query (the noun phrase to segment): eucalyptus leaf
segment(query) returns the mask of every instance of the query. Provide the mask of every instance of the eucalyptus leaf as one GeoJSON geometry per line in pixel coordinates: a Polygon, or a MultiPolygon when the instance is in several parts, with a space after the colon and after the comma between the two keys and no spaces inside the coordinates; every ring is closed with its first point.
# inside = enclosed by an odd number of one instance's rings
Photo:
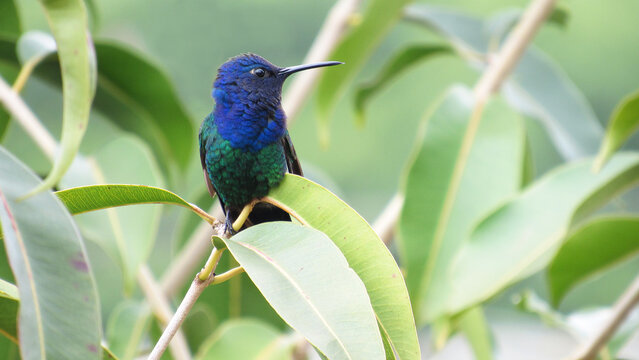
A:
{"type": "Polygon", "coordinates": [[[447,313],[454,313],[493,296],[509,285],[529,276],[545,267],[552,259],[571,229],[599,206],[635,182],[639,174],[639,154],[623,153],[612,158],[609,164],[599,174],[594,174],[590,171],[592,160],[585,160],[561,166],[543,177],[531,185],[522,193],[495,211],[479,223],[472,233],[470,240],[463,245],[453,264],[450,281],[454,291],[447,306],[447,313]]]}
{"type": "MultiPolygon", "coordinates": [[[[533,46],[526,50],[515,69],[502,88],[502,94],[511,105],[523,113],[539,120],[546,129],[557,148],[564,158],[572,159],[594,154],[602,139],[602,128],[586,98],[554,61],[533,46]]],[[[408,6],[404,15],[407,20],[423,25],[443,35],[463,54],[467,54],[468,61],[480,71],[484,70],[487,57],[494,43],[494,38],[500,34],[491,34],[488,22],[476,17],[455,11],[424,4],[408,6]],[[479,59],[482,65],[477,67],[479,59]]]]}
{"type": "Polygon", "coordinates": [[[367,222],[349,206],[325,188],[307,179],[295,175],[287,174],[279,187],[270,190],[269,196],[276,204],[289,212],[295,219],[324,233],[335,243],[347,260],[350,266],[354,270],[365,285],[378,321],[382,335],[401,360],[420,359],[420,350],[409,296],[401,273],[393,257],[387,248],[367,222]]]}
{"type": "Polygon", "coordinates": [[[63,188],[68,188],[86,185],[127,182],[151,185],[145,191],[129,191],[131,188],[117,186],[110,188],[88,186],[77,191],[62,193],[68,197],[63,199],[66,205],[73,204],[70,210],[75,215],[77,211],[88,212],[92,207],[99,208],[114,206],[121,206],[117,208],[109,208],[105,211],[84,213],[76,216],[76,220],[85,236],[96,243],[120,265],[124,276],[125,291],[133,292],[138,267],[146,261],[155,242],[162,208],[155,206],[122,207],[127,201],[136,202],[146,202],[150,199],[140,196],[150,191],[164,201],[173,194],[159,190],[156,186],[163,186],[163,181],[150,151],[139,139],[131,136],[123,136],[112,141],[88,158],[78,157],[67,175],[59,185],[63,188]],[[138,197],[134,201],[123,196],[138,197]]]}
{"type": "Polygon", "coordinates": [[[596,170],[600,169],[616,150],[620,148],[623,144],[639,127],[639,91],[629,95],[620,102],[615,109],[608,122],[608,126],[594,166],[596,170]]]}
{"type": "Polygon", "coordinates": [[[346,259],[330,238],[320,231],[288,222],[270,222],[253,226],[226,240],[227,247],[270,304],[287,323],[303,335],[329,359],[385,359],[385,353],[376,319],[365,286],[357,275],[349,266],[346,259]]]}
{"type": "Polygon", "coordinates": [[[329,58],[347,63],[323,72],[318,85],[317,104],[320,142],[327,146],[329,139],[329,121],[338,99],[340,99],[347,86],[359,71],[369,56],[379,44],[385,35],[400,18],[404,7],[411,0],[398,0],[394,1],[380,0],[372,0],[363,14],[362,21],[347,34],[329,58]]]}
{"type": "Polygon", "coordinates": [[[210,335],[200,348],[194,360],[215,360],[219,359],[232,360],[284,360],[291,359],[293,355],[293,349],[295,344],[289,340],[289,337],[267,324],[260,321],[247,319],[230,320],[222,324],[215,332],[210,335]]]}
{"type": "Polygon", "coordinates": [[[596,219],[579,228],[572,233],[561,247],[548,267],[547,275],[550,292],[553,305],[557,306],[569,290],[579,283],[606,270],[611,267],[639,254],[639,218],[633,217],[607,217],[596,219]]]}
{"type": "Polygon", "coordinates": [[[406,270],[406,280],[418,324],[431,322],[444,315],[454,283],[449,279],[449,270],[454,257],[467,239],[477,222],[496,207],[517,194],[522,182],[522,172],[525,149],[525,135],[521,118],[501,100],[493,100],[484,107],[474,141],[470,144],[466,134],[474,107],[474,99],[471,90],[465,87],[457,86],[448,91],[425,119],[418,134],[414,152],[408,165],[404,185],[405,201],[400,215],[398,236],[400,255],[406,270]],[[459,155],[463,148],[470,148],[467,160],[463,163],[459,155]],[[451,185],[455,176],[462,178],[456,188],[451,185]]]}
{"type": "Polygon", "coordinates": [[[99,302],[94,280],[79,233],[66,209],[51,192],[45,191],[24,200],[16,201],[19,197],[40,184],[39,178],[0,147],[0,219],[7,254],[15,276],[20,296],[19,324],[18,335],[22,357],[26,360],[47,358],[58,359],[100,359],[101,324],[99,302]]]}
{"type": "Polygon", "coordinates": [[[473,307],[461,314],[457,320],[457,326],[468,340],[475,355],[475,360],[491,360],[495,358],[493,352],[493,337],[485,317],[483,310],[479,307],[473,307]]]}
{"type": "Polygon", "coordinates": [[[96,68],[95,53],[88,29],[88,23],[86,9],[83,0],[41,0],[51,29],[57,44],[63,85],[63,107],[62,134],[60,142],[60,152],[57,156],[52,169],[43,182],[29,192],[31,195],[52,187],[59,181],[70,166],[80,146],[81,141],[88,124],[90,110],[95,91],[96,68]]]}

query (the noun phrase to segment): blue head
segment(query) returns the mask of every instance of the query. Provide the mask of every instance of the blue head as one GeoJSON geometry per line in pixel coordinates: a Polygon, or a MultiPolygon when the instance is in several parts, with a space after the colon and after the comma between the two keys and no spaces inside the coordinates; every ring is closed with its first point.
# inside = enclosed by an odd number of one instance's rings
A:
{"type": "Polygon", "coordinates": [[[341,62],[323,62],[283,68],[276,66],[260,56],[253,54],[243,54],[232,58],[219,67],[212,94],[216,102],[214,113],[215,120],[219,133],[235,147],[247,148],[256,151],[281,137],[285,131],[285,116],[281,106],[281,96],[282,86],[287,77],[296,72],[313,68],[341,64],[341,62]]]}

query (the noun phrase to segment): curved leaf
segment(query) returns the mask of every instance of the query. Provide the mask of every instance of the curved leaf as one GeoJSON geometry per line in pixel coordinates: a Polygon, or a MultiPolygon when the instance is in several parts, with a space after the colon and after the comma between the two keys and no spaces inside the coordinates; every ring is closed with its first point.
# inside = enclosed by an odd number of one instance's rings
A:
{"type": "Polygon", "coordinates": [[[473,144],[466,144],[466,132],[473,111],[474,99],[470,89],[459,86],[451,89],[444,98],[425,119],[416,143],[415,152],[410,160],[404,185],[405,201],[400,215],[398,237],[401,258],[406,270],[406,280],[418,324],[431,322],[444,315],[453,284],[449,278],[449,269],[454,257],[467,239],[476,223],[490,211],[516,194],[521,186],[525,144],[524,128],[520,117],[502,101],[494,100],[485,105],[473,144]],[[461,149],[471,145],[467,159],[463,165],[460,157],[461,149]],[[458,187],[454,188],[451,184],[454,176],[461,176],[458,187]]]}
{"type": "Polygon", "coordinates": [[[447,308],[448,313],[454,313],[474,304],[488,299],[509,285],[540,270],[548,264],[566,236],[570,228],[598,206],[635,182],[639,174],[639,155],[627,153],[614,156],[610,162],[600,173],[595,175],[590,170],[593,161],[583,161],[565,165],[548,174],[533,184],[520,195],[491,214],[476,227],[469,241],[464,244],[452,267],[450,281],[454,286],[454,291],[447,308]]]}
{"type": "Polygon", "coordinates": [[[271,305],[288,324],[302,334],[329,359],[384,359],[385,353],[380,334],[365,286],[353,271],[340,251],[325,234],[315,229],[287,222],[270,222],[251,227],[225,241],[232,254],[271,305]]]}
{"type": "Polygon", "coordinates": [[[6,35],[16,37],[20,35],[22,31],[21,26],[21,20],[19,14],[18,9],[14,0],[0,0],[0,35],[6,35]]]}
{"type": "MultiPolygon", "coordinates": [[[[503,97],[516,109],[540,121],[546,129],[559,152],[568,160],[594,154],[601,141],[602,135],[602,128],[589,103],[577,87],[553,61],[543,53],[533,47],[529,47],[513,72],[502,88],[503,97]]],[[[476,54],[468,59],[476,65],[478,57],[488,53],[492,37],[499,34],[491,34],[486,22],[478,18],[458,12],[423,4],[408,6],[405,15],[408,20],[424,25],[445,36],[464,53],[476,54]]],[[[477,69],[483,71],[483,66],[477,69]]]]}
{"type": "Polygon", "coordinates": [[[53,359],[100,359],[101,324],[98,297],[90,266],[79,234],[68,212],[52,193],[44,192],[24,200],[16,201],[18,197],[39,184],[38,178],[4,150],[0,148],[0,219],[7,254],[18,285],[21,300],[19,316],[19,338],[22,357],[27,360],[47,357],[53,359]]]}
{"type": "Polygon", "coordinates": [[[33,59],[41,59],[48,55],[57,52],[56,40],[49,34],[45,32],[37,30],[33,30],[25,33],[18,39],[16,51],[18,58],[23,65],[32,60],[33,59]]]}
{"type": "Polygon", "coordinates": [[[231,320],[224,323],[203,343],[195,357],[196,360],[216,360],[220,359],[231,360],[284,360],[291,359],[294,345],[287,337],[268,324],[255,320],[242,319],[240,320],[231,320]]]}
{"type": "Polygon", "coordinates": [[[301,222],[325,233],[339,248],[351,267],[355,271],[366,287],[384,338],[390,345],[392,349],[387,355],[390,359],[394,350],[402,360],[419,359],[421,355],[408,293],[401,273],[394,259],[386,247],[366,221],[345,203],[325,188],[307,179],[287,173],[281,184],[268,194],[273,203],[285,209],[301,222]]]}
{"type": "Polygon", "coordinates": [[[605,135],[595,162],[594,168],[598,171],[612,155],[639,127],[639,91],[629,95],[620,102],[615,109],[609,120],[605,135]]]}
{"type": "Polygon", "coordinates": [[[109,185],[93,185],[77,187],[59,191],[55,193],[67,207],[70,213],[74,214],[79,214],[91,211],[115,207],[138,204],[171,204],[181,206],[192,210],[197,213],[193,206],[177,195],[167,190],[151,186],[139,185],[111,184],[109,185]]]}
{"type": "MultiPolygon", "coordinates": [[[[172,166],[178,165],[184,168],[188,165],[195,135],[193,126],[185,109],[166,74],[149,60],[126,46],[106,41],[95,41],[96,58],[100,65],[98,69],[97,90],[93,106],[119,127],[134,134],[148,143],[157,159],[163,159],[159,163],[164,174],[170,179],[172,166]],[[130,81],[131,77],[138,80],[130,81]]],[[[61,86],[59,64],[56,56],[47,56],[36,68],[35,75],[57,86],[61,86]]],[[[0,37],[0,58],[16,68],[20,67],[16,52],[16,41],[12,39],[4,39],[0,37]]]]}
{"type": "Polygon", "coordinates": [[[29,196],[55,185],[62,177],[71,164],[78,150],[83,136],[88,124],[90,108],[95,92],[96,67],[95,62],[95,54],[88,28],[88,22],[85,6],[83,0],[41,0],[50,26],[57,43],[63,84],[63,109],[62,134],[60,142],[60,151],[49,174],[43,182],[29,192],[29,196]]]}
{"type": "Polygon", "coordinates": [[[620,217],[618,218],[602,218],[594,220],[575,231],[561,247],[548,267],[547,275],[552,302],[556,307],[566,293],[578,283],[621,262],[639,254],[639,218],[629,217],[620,217]]]}
{"type": "Polygon", "coordinates": [[[401,49],[391,57],[374,80],[358,88],[355,94],[354,104],[357,117],[358,123],[363,124],[365,120],[365,108],[370,98],[378,92],[400,74],[411,67],[434,56],[454,53],[453,49],[446,45],[436,44],[422,44],[418,45],[414,45],[401,49]]]}
{"type": "Polygon", "coordinates": [[[317,103],[320,141],[327,146],[329,139],[329,121],[337,101],[341,96],[349,83],[355,76],[371,53],[399,18],[404,7],[411,0],[397,0],[393,1],[381,0],[371,0],[363,16],[363,20],[348,34],[344,38],[329,58],[347,62],[342,66],[336,67],[322,73],[318,86],[317,103]]]}
{"type": "MultiPolygon", "coordinates": [[[[17,287],[9,282],[0,279],[0,333],[14,342],[17,343],[17,321],[19,302],[19,296],[17,287]]],[[[0,236],[2,232],[0,227],[0,236]]]]}
{"type": "Polygon", "coordinates": [[[135,134],[143,139],[149,144],[163,169],[166,163],[175,164],[184,171],[190,162],[195,137],[195,131],[188,114],[178,97],[166,74],[148,59],[128,47],[111,42],[101,41],[95,43],[98,62],[100,65],[98,87],[94,106],[120,127],[135,134]]]}

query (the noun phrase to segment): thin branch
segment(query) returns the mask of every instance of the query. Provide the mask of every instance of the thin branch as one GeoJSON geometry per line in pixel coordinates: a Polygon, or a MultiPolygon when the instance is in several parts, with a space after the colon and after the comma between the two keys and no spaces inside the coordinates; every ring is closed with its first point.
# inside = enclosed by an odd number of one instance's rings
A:
{"type": "Polygon", "coordinates": [[[220,259],[217,255],[221,254],[223,250],[218,250],[213,248],[210,258],[204,268],[210,270],[209,277],[205,280],[200,280],[200,274],[196,275],[192,282],[190,287],[183,299],[180,305],[164,330],[160,338],[156,344],[147,360],[156,360],[160,359],[165,350],[171,343],[172,338],[178,333],[180,327],[193,306],[206,287],[210,285],[214,281],[215,277],[214,271],[220,259]]]}
{"type": "Polygon", "coordinates": [[[56,141],[45,127],[41,123],[18,94],[8,85],[4,79],[0,76],[0,101],[7,110],[41,149],[45,155],[49,160],[53,161],[59,147],[56,141]]]}
{"type": "MultiPolygon", "coordinates": [[[[498,90],[509,75],[534,37],[540,27],[553,8],[556,0],[533,0],[499,51],[495,56],[475,86],[474,91],[476,99],[475,108],[464,138],[465,148],[461,149],[458,161],[465,165],[466,160],[475,136],[475,132],[481,118],[481,110],[485,102],[498,90]]],[[[395,195],[374,224],[396,224],[401,207],[391,206],[393,201],[400,195],[395,195]],[[388,217],[384,222],[381,217],[388,217]]],[[[392,231],[385,231],[389,228],[384,226],[378,234],[387,244],[392,236],[392,231]]],[[[452,178],[451,187],[456,186],[459,179],[452,178]]]]}
{"type": "MultiPolygon", "coordinates": [[[[152,273],[146,264],[140,267],[137,277],[138,282],[150,306],[152,311],[158,320],[165,326],[174,315],[167,299],[162,292],[159,285],[155,279],[152,273]]],[[[169,349],[174,359],[187,360],[192,358],[187,341],[183,333],[178,330],[175,335],[176,341],[171,342],[169,349]]]]}
{"type": "MultiPolygon", "coordinates": [[[[203,259],[209,251],[211,247],[211,237],[214,233],[218,235],[223,234],[223,229],[214,229],[207,223],[201,223],[196,229],[192,236],[188,239],[187,243],[181,250],[171,263],[161,279],[161,287],[164,294],[168,296],[174,295],[197,270],[203,259]]],[[[223,219],[224,215],[218,201],[209,211],[218,219],[223,219]]]]}
{"type": "Polygon", "coordinates": [[[404,200],[404,196],[398,193],[393,196],[393,197],[382,211],[375,221],[372,226],[374,230],[385,244],[387,245],[391,242],[394,232],[404,200]]]}
{"type": "Polygon", "coordinates": [[[620,297],[613,308],[613,313],[610,319],[604,325],[596,336],[579,351],[577,355],[571,358],[574,360],[591,360],[595,359],[626,318],[630,312],[639,302],[639,276],[637,276],[632,283],[620,297]]]}
{"type": "MultiPolygon", "coordinates": [[[[321,28],[305,58],[304,63],[324,61],[333,51],[342,38],[345,31],[352,16],[357,10],[362,1],[360,0],[339,0],[330,10],[321,28]]],[[[289,124],[295,119],[318,79],[322,69],[314,71],[302,72],[295,77],[286,92],[283,103],[283,107],[287,115],[289,124]]]]}

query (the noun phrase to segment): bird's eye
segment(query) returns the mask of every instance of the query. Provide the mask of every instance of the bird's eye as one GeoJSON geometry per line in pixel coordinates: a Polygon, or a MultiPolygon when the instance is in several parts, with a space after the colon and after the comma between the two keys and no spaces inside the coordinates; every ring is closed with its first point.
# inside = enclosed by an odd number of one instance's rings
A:
{"type": "Polygon", "coordinates": [[[252,74],[259,77],[263,77],[266,75],[266,71],[262,68],[259,67],[255,68],[250,71],[251,73],[252,74]]]}

